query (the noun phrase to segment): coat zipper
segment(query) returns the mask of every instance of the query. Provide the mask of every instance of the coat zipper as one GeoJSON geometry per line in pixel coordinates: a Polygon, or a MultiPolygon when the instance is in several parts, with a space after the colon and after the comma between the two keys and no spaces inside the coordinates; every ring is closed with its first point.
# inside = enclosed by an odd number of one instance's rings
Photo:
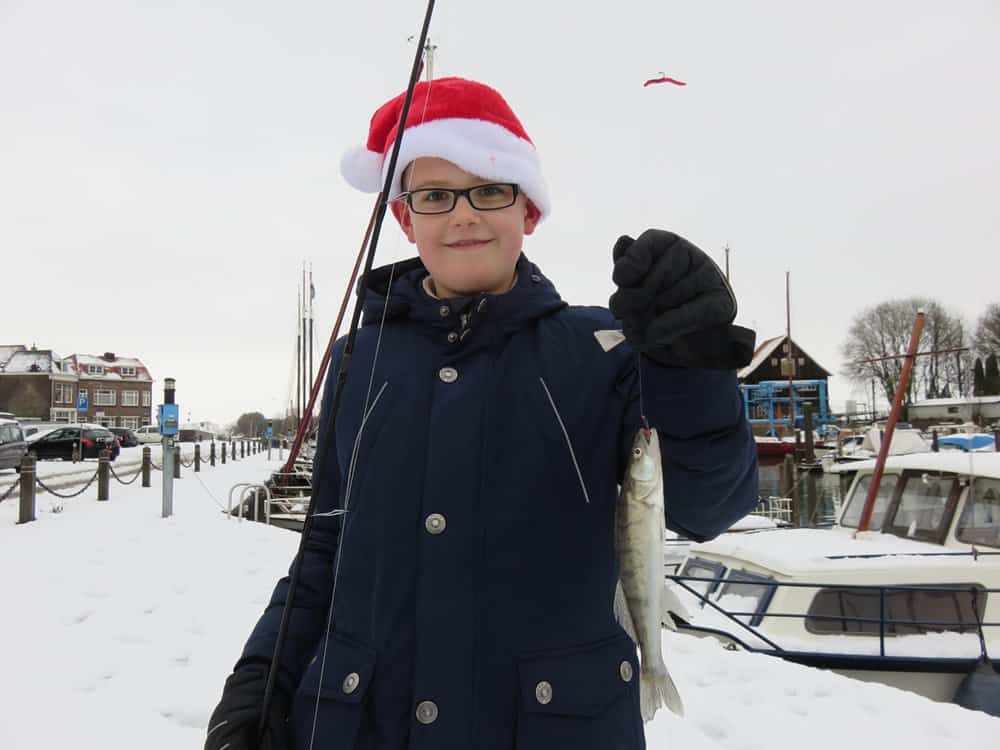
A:
{"type": "Polygon", "coordinates": [[[539,376],[539,380],[562,430],[574,467],[576,471],[585,500],[588,504],[590,502],[588,492],[567,430],[555,402],[547,385],[543,378],[539,376]]]}

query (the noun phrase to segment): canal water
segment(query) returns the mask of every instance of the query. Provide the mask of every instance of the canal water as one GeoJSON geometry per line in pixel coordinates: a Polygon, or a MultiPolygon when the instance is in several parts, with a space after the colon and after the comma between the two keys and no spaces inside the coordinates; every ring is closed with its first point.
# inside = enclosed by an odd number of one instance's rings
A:
{"type": "MultiPolygon", "coordinates": [[[[798,489],[800,508],[801,525],[827,525],[832,522],[841,508],[842,494],[840,475],[826,473],[818,470],[814,472],[817,500],[817,505],[811,519],[807,522],[806,502],[807,472],[800,469],[798,473],[798,489]]],[[[782,459],[761,458],[759,464],[760,483],[759,488],[759,495],[762,499],[784,496],[784,488],[788,486],[784,476],[785,472],[782,459]]]]}

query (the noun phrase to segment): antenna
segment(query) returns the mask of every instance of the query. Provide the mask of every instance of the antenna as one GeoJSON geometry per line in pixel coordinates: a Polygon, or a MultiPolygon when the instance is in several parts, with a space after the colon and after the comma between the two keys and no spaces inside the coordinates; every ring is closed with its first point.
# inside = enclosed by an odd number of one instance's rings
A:
{"type": "MultiPolygon", "coordinates": [[[[426,80],[431,81],[434,76],[434,57],[438,46],[433,44],[429,35],[424,46],[424,69],[426,80]]],[[[408,43],[412,43],[416,37],[412,35],[407,38],[408,43]]]]}

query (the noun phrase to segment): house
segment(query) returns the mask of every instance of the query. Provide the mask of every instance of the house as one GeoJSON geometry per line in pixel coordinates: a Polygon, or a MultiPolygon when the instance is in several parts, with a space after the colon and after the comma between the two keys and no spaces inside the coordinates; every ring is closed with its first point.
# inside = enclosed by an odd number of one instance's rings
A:
{"type": "Polygon", "coordinates": [[[0,411],[8,412],[25,419],[72,422],[76,420],[75,401],[77,379],[76,374],[67,370],[62,358],[51,350],[47,349],[28,348],[22,345],[0,345],[0,411]]]}
{"type": "Polygon", "coordinates": [[[959,423],[973,422],[983,426],[1000,420],[1000,396],[982,396],[978,397],[930,399],[913,403],[907,407],[907,419],[918,428],[924,429],[932,425],[954,422],[959,423]]]}
{"type": "Polygon", "coordinates": [[[759,431],[770,432],[774,426],[789,426],[789,380],[792,380],[795,425],[802,426],[804,404],[811,404],[816,426],[834,421],[829,407],[828,382],[831,373],[820,365],[793,340],[791,358],[789,354],[788,337],[784,335],[766,340],[759,345],[750,363],[737,373],[749,421],[759,431]]]}
{"type": "Polygon", "coordinates": [[[114,352],[106,352],[100,356],[74,354],[64,359],[64,365],[78,377],[78,397],[85,396],[88,408],[78,414],[79,421],[94,422],[109,427],[122,427],[134,429],[152,423],[152,377],[143,363],[137,358],[118,357],[114,352]]]}

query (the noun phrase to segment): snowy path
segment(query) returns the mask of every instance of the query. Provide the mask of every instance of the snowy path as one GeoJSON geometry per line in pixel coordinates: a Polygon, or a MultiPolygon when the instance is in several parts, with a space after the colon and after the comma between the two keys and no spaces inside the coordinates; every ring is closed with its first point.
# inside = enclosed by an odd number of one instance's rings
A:
{"type": "MultiPolygon", "coordinates": [[[[15,527],[16,503],[0,502],[0,565],[5,577],[4,617],[0,618],[0,704],[4,710],[0,739],[2,750],[47,750],[51,748],[172,750],[201,747],[207,721],[226,677],[276,580],[286,569],[298,542],[298,534],[223,517],[216,502],[224,504],[228,488],[237,481],[262,479],[277,464],[259,455],[195,474],[187,470],[176,485],[174,518],[159,519],[160,488],[114,487],[111,502],[97,504],[94,490],[66,503],[62,513],[52,513],[46,500],[40,498],[37,523],[15,527]]],[[[667,750],[762,750],[766,749],[857,750],[893,748],[924,750],[987,746],[1000,732],[1000,720],[889,688],[860,682],[757,655],[725,651],[712,642],[666,633],[665,654],[688,709],[683,721],[661,711],[647,729],[648,747],[667,750]]]]}

